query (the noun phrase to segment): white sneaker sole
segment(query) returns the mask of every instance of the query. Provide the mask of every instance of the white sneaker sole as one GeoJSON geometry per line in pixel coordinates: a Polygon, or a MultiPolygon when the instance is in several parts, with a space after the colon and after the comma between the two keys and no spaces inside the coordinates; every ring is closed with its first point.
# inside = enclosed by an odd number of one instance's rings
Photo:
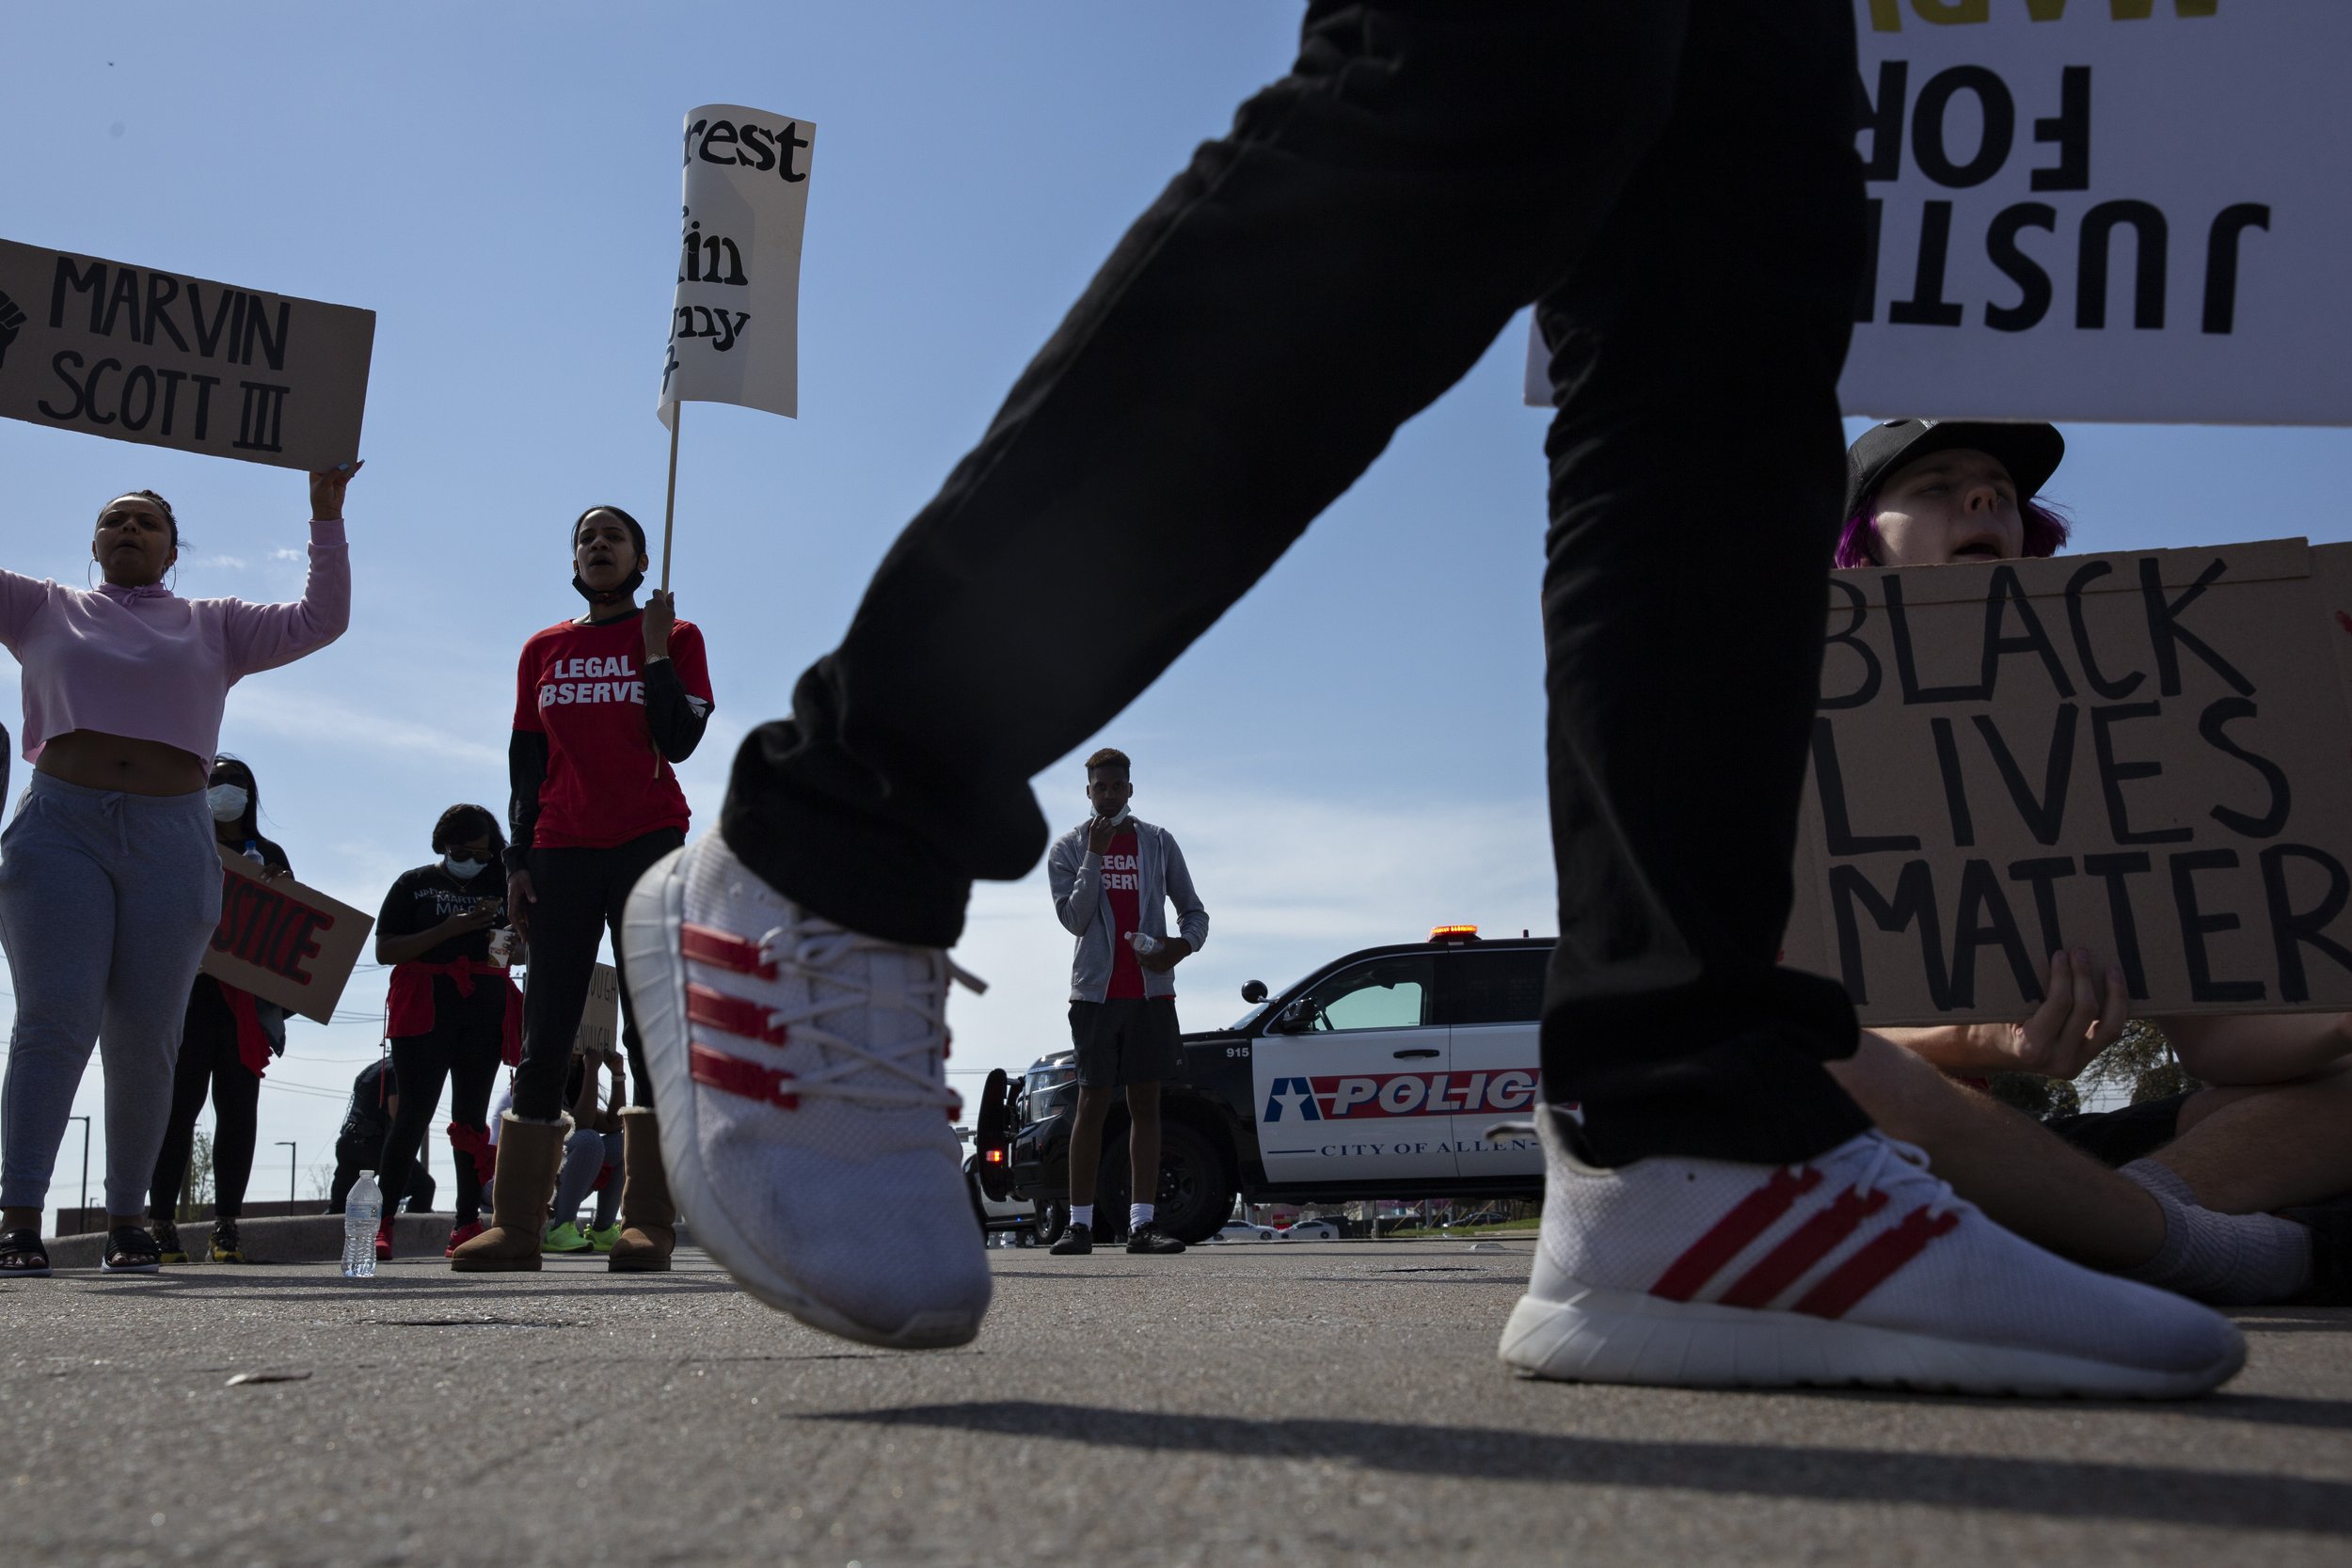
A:
{"type": "Polygon", "coordinates": [[[977,1314],[922,1313],[892,1327],[868,1323],[834,1309],[793,1277],[785,1259],[771,1257],[736,1227],[705,1169],[696,1122],[697,1086],[691,1077],[685,998],[685,961],[680,948],[685,879],[677,872],[684,848],[662,858],[641,878],[626,904],[621,936],[625,967],[660,1123],[661,1154],[675,1200],[691,1226],[693,1242],[708,1252],[755,1298],[820,1331],[877,1347],[905,1350],[953,1348],[972,1341],[980,1326],[977,1314]]]}
{"type": "Polygon", "coordinates": [[[2201,1395],[2231,1378],[2245,1362],[2243,1340],[2212,1366],[2185,1371],[2161,1371],[2021,1348],[1972,1343],[1804,1315],[1669,1301],[1646,1294],[1577,1287],[1565,1302],[1523,1295],[1507,1321],[1498,1352],[1502,1360],[1539,1379],[1703,1388],[1855,1385],[1990,1395],[2163,1400],[2201,1395]]]}

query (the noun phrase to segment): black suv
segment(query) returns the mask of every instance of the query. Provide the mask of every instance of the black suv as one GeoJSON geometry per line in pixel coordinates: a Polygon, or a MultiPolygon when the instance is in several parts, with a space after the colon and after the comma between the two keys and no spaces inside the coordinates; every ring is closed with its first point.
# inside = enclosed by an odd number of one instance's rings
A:
{"type": "MultiPolygon", "coordinates": [[[[1334,960],[1275,997],[1255,980],[1242,990],[1252,1008],[1229,1028],[1184,1034],[1183,1073],[1163,1085],[1163,1151],[1157,1225],[1187,1243],[1212,1237],[1230,1216],[1237,1195],[1255,1202],[1338,1202],[1388,1197],[1538,1197],[1543,1160],[1532,1132],[1485,1135],[1500,1122],[1528,1119],[1538,1092],[1537,1024],[1550,939],[1479,941],[1474,927],[1445,927],[1421,943],[1368,948],[1334,960]]],[[[976,1173],[993,1197],[1036,1200],[1048,1237],[1066,1220],[1068,1136],[1077,1091],[1071,1052],[1048,1053],[1018,1082],[992,1073],[977,1112],[976,1173]]],[[[1126,1115],[1121,1102],[1110,1114],[1097,1194],[1098,1214],[1122,1216],[1127,1204],[1126,1115]]]]}

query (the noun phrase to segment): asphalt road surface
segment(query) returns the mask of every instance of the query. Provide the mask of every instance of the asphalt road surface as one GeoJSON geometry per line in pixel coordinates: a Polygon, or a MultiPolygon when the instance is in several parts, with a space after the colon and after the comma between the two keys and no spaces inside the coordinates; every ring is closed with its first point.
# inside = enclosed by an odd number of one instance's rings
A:
{"type": "Polygon", "coordinates": [[[0,1559],[10,1564],[499,1563],[1025,1564],[1030,1563],[2047,1563],[2344,1564],[2352,1560],[2352,1311],[2249,1311],[2250,1366],[2222,1396],[2169,1406],[1994,1402],[1842,1393],[1701,1395],[1522,1382],[1494,1360],[1495,1337],[1527,1271],[1529,1243],[1225,1243],[1169,1259],[993,1250],[998,1301],[979,1343],[954,1354],[884,1354],[818,1335],[752,1302],[697,1253],[668,1276],[616,1276],[566,1259],[537,1275],[454,1275],[422,1259],[348,1283],[327,1264],[183,1267],[145,1281],[77,1274],[0,1285],[0,1559]]]}

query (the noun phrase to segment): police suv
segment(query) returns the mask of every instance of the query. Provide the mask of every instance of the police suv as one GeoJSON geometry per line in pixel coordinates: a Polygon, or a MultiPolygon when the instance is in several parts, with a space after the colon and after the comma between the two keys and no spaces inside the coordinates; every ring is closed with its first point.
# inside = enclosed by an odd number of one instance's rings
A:
{"type": "MultiPolygon", "coordinates": [[[[1254,1202],[1339,1202],[1378,1198],[1539,1197],[1543,1160],[1533,1133],[1486,1131],[1529,1117],[1538,1093],[1538,1019],[1550,939],[1480,941],[1475,927],[1438,927],[1426,942],[1362,949],[1324,966],[1277,996],[1254,979],[1241,992],[1252,1008],[1229,1028],[1184,1034],[1183,1072],[1162,1087],[1163,1155],[1156,1224],[1180,1240],[1198,1243],[1218,1232],[1239,1196],[1254,1202]]],[[[1018,1082],[992,1073],[977,1115],[976,1174],[992,1197],[1036,1201],[1045,1235],[1057,1233],[1067,1213],[1069,1133],[1077,1097],[1072,1053],[1048,1053],[1018,1082]]],[[[1128,1180],[1124,1101],[1114,1101],[1097,1191],[1098,1215],[1124,1215],[1128,1180]]]]}

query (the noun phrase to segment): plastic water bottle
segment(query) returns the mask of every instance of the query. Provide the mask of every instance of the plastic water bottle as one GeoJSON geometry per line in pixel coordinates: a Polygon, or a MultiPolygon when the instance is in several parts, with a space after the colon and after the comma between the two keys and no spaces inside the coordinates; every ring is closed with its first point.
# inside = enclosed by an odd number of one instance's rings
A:
{"type": "Polygon", "coordinates": [[[378,1231],[382,1207],[381,1193],[373,1172],[363,1172],[350,1190],[344,1210],[345,1242],[342,1258],[342,1274],[347,1278],[371,1278],[376,1272],[374,1243],[378,1231]]]}
{"type": "Polygon", "coordinates": [[[1128,933],[1129,943],[1138,955],[1146,955],[1157,952],[1164,944],[1161,941],[1139,931],[1128,933]]]}

